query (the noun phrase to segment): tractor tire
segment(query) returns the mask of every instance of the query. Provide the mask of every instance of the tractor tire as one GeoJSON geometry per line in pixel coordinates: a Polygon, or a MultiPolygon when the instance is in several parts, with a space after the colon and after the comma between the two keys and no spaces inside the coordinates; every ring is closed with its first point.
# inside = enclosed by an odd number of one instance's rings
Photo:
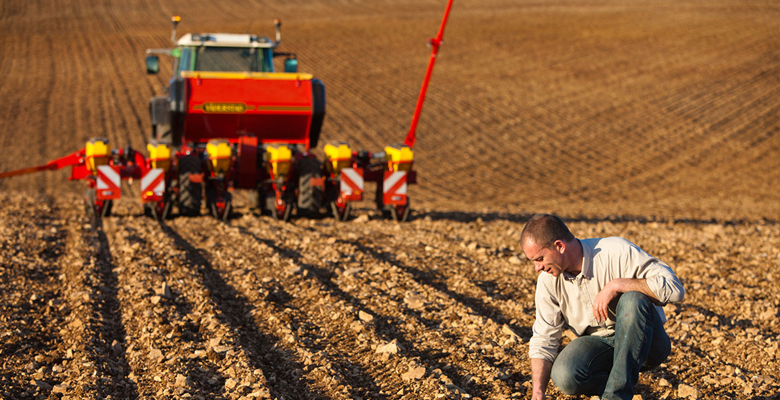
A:
{"type": "Polygon", "coordinates": [[[190,155],[179,158],[178,167],[178,184],[179,188],[178,203],[179,214],[186,216],[198,216],[200,212],[203,195],[203,184],[190,181],[190,174],[201,174],[203,171],[202,161],[195,155],[190,155]]]}
{"type": "Polygon", "coordinates": [[[298,187],[298,193],[297,216],[316,217],[320,216],[320,210],[322,206],[323,198],[323,187],[312,185],[312,179],[318,179],[322,177],[322,169],[320,161],[315,158],[303,158],[298,163],[299,178],[298,187]]]}

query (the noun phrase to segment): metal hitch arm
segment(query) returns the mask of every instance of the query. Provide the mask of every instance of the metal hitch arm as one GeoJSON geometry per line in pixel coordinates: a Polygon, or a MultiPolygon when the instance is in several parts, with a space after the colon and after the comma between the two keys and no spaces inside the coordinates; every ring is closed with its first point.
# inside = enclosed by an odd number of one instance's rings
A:
{"type": "Polygon", "coordinates": [[[429,61],[416,106],[413,118],[411,123],[410,130],[405,139],[404,144],[412,148],[413,148],[416,138],[416,130],[429,83],[433,70],[439,49],[443,41],[444,30],[447,23],[453,0],[449,0],[446,8],[440,28],[436,37],[432,38],[428,41],[432,48],[432,52],[429,61]]]}
{"type": "Polygon", "coordinates": [[[84,159],[83,156],[84,150],[80,150],[70,155],[51,161],[46,164],[38,166],[9,171],[0,173],[0,179],[6,178],[48,170],[55,170],[70,166],[76,166],[84,163],[84,159]]]}

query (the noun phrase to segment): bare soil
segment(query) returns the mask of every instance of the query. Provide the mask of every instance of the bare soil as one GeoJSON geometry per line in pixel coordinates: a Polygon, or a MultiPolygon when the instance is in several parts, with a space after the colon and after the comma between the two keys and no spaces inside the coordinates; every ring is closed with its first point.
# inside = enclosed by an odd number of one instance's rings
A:
{"type": "MultiPolygon", "coordinates": [[[[9,399],[165,398],[286,399],[528,399],[531,373],[526,349],[533,321],[535,272],[523,258],[517,241],[524,222],[535,212],[559,212],[578,237],[623,236],[672,265],[687,288],[685,302],[665,307],[674,350],[665,364],[641,375],[637,393],[644,399],[780,399],[780,293],[780,17],[780,4],[771,0],[657,1],[604,0],[527,2],[484,0],[455,2],[418,131],[415,159],[420,184],[409,187],[415,213],[408,224],[388,222],[365,201],[349,222],[300,218],[284,224],[252,212],[245,193],[236,193],[236,211],[226,224],[205,216],[156,222],[143,216],[137,184],[126,185],[112,217],[97,221],[86,218],[81,203],[82,183],[67,181],[68,171],[44,172],[0,181],[0,396],[9,399]]],[[[273,34],[272,18],[283,19],[283,49],[297,53],[302,68],[326,82],[329,103],[322,141],[348,140],[354,147],[375,151],[404,139],[430,51],[424,41],[436,33],[446,1],[235,1],[8,1],[0,2],[0,127],[0,171],[38,165],[79,150],[90,137],[108,137],[114,146],[144,149],[149,132],[148,99],[163,92],[168,75],[146,76],[142,68],[145,48],[169,46],[169,15],[181,14],[180,33],[216,31],[273,34]]],[[[552,398],[564,398],[551,386],[552,398]]]]}

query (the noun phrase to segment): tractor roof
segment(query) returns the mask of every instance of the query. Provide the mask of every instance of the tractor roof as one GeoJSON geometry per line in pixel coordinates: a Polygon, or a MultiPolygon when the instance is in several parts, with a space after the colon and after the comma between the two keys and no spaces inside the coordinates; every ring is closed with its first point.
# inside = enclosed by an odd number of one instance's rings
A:
{"type": "Polygon", "coordinates": [[[213,33],[189,34],[189,33],[182,36],[176,43],[180,46],[201,46],[246,47],[269,48],[273,47],[274,43],[269,38],[261,36],[246,34],[213,33]]]}

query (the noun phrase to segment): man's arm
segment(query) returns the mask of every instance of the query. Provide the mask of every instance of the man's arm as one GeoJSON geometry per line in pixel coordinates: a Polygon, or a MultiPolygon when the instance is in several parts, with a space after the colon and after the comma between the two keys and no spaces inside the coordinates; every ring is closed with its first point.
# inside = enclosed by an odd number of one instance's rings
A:
{"type": "Polygon", "coordinates": [[[545,400],[545,393],[550,377],[553,363],[544,359],[531,358],[532,384],[532,400],[545,400]]]}
{"type": "Polygon", "coordinates": [[[605,286],[597,295],[594,300],[593,309],[594,317],[600,322],[605,321],[608,317],[608,308],[611,301],[620,294],[631,291],[635,291],[640,292],[646,295],[656,304],[661,303],[650,289],[645,279],[618,278],[610,281],[605,286]]]}
{"type": "Polygon", "coordinates": [[[532,328],[533,334],[529,342],[529,358],[531,362],[532,378],[532,400],[544,400],[546,388],[549,383],[553,361],[557,355],[565,319],[554,291],[544,283],[546,279],[543,274],[538,279],[535,297],[536,311],[536,319],[532,328]]]}

